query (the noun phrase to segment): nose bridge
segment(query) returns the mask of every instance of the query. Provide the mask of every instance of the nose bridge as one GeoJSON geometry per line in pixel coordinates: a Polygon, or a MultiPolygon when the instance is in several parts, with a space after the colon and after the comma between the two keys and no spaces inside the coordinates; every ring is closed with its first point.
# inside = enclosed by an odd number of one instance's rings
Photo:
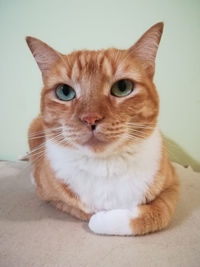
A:
{"type": "Polygon", "coordinates": [[[87,122],[92,124],[96,121],[97,121],[101,120],[102,116],[103,118],[105,114],[105,108],[103,107],[103,103],[102,99],[91,98],[89,95],[87,99],[83,102],[81,106],[82,106],[80,112],[80,118],[84,118],[83,120],[87,121],[87,122]]]}
{"type": "Polygon", "coordinates": [[[102,96],[98,96],[93,94],[89,94],[86,98],[85,96],[83,103],[82,101],[81,109],[79,115],[80,122],[81,121],[91,129],[94,130],[96,126],[97,125],[101,122],[103,121],[106,116],[105,101],[103,101],[102,96]]]}
{"type": "Polygon", "coordinates": [[[86,118],[87,121],[89,119],[90,122],[96,121],[100,121],[101,119],[106,117],[106,115],[108,107],[108,97],[105,96],[103,92],[105,84],[105,79],[103,79],[103,77],[100,73],[96,73],[87,77],[87,79],[84,79],[86,78],[80,80],[80,95],[79,118],[87,117],[86,118]]]}
{"type": "Polygon", "coordinates": [[[105,110],[103,106],[103,102],[101,96],[98,96],[94,94],[90,93],[90,94],[84,97],[84,101],[82,103],[82,107],[79,114],[79,118],[82,123],[86,125],[89,129],[93,131],[95,130],[97,125],[104,119],[105,115],[105,110]]]}
{"type": "Polygon", "coordinates": [[[82,104],[81,107],[81,113],[88,114],[92,114],[100,115],[103,113],[103,109],[102,109],[104,101],[103,98],[101,86],[98,85],[98,83],[93,83],[91,80],[86,86],[85,88],[82,88],[81,93],[81,100],[82,104]]]}

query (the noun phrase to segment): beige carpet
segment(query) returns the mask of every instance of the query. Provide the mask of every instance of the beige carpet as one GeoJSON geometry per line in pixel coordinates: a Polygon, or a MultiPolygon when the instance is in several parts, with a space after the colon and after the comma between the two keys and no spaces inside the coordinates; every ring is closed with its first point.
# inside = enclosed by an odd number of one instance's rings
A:
{"type": "Polygon", "coordinates": [[[87,224],[77,220],[55,209],[49,205],[40,201],[35,194],[34,187],[30,181],[30,167],[25,163],[16,163],[0,162],[0,267],[20,267],[45,266],[49,267],[53,266],[58,267],[109,267],[113,266],[118,267],[134,266],[149,267],[166,267],[164,266],[196,267],[200,267],[200,173],[195,173],[190,169],[186,169],[176,164],[176,168],[180,176],[181,182],[181,195],[175,218],[171,224],[166,230],[146,236],[138,237],[125,237],[99,236],[92,233],[88,229],[87,224]]]}

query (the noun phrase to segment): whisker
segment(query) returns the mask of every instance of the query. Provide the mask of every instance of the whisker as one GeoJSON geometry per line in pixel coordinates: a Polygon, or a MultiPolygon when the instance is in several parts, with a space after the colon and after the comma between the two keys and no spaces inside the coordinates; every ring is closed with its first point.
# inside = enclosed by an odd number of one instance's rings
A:
{"type": "Polygon", "coordinates": [[[63,128],[63,126],[58,126],[60,127],[55,127],[41,130],[34,133],[33,134],[37,133],[46,132],[58,129],[63,128]]]}
{"type": "Polygon", "coordinates": [[[132,133],[134,136],[134,132],[138,137],[144,137],[142,138],[147,137],[150,136],[146,133],[145,133],[132,129],[131,135],[132,133]]]}
{"type": "Polygon", "coordinates": [[[35,157],[31,159],[31,162],[35,164],[39,161],[41,161],[42,160],[45,153],[45,150],[44,152],[39,155],[38,155],[35,157]]]}
{"type": "Polygon", "coordinates": [[[143,129],[153,129],[156,127],[146,126],[132,125],[127,125],[128,127],[132,128],[136,129],[134,128],[143,129]]]}
{"type": "Polygon", "coordinates": [[[69,141],[69,139],[64,138],[58,141],[59,146],[60,145],[66,145],[66,143],[69,144],[73,143],[69,141]]]}
{"type": "Polygon", "coordinates": [[[138,143],[136,144],[141,143],[141,139],[135,139],[128,137],[126,137],[126,139],[134,143],[138,143]]]}
{"type": "MultiPolygon", "coordinates": [[[[32,162],[36,163],[36,161],[37,163],[39,159],[40,161],[43,156],[44,154],[45,156],[46,149],[45,144],[46,146],[46,141],[42,143],[40,147],[36,147],[36,149],[31,151],[30,153],[32,157],[32,162]]],[[[62,142],[62,138],[60,141],[60,138],[62,134],[60,134],[58,135],[53,138],[49,139],[50,140],[53,142],[58,142],[58,144],[61,140],[62,142]]]]}
{"type": "Polygon", "coordinates": [[[148,135],[149,131],[148,132],[144,131],[145,129],[148,130],[153,130],[151,129],[141,128],[133,127],[129,127],[128,125],[127,129],[131,131],[133,131],[144,134],[148,135]]]}
{"type": "Polygon", "coordinates": [[[149,128],[147,127],[151,128],[155,128],[156,124],[157,123],[140,123],[132,122],[128,122],[125,124],[134,126],[139,127],[144,127],[149,128]]]}
{"type": "Polygon", "coordinates": [[[40,131],[35,132],[27,136],[32,137],[42,134],[49,133],[50,133],[55,130],[55,131],[58,130],[63,129],[63,126],[59,126],[61,127],[50,128],[48,129],[44,129],[40,131]]]}
{"type": "Polygon", "coordinates": [[[54,133],[50,133],[52,134],[48,134],[40,135],[32,137],[28,137],[29,140],[32,140],[46,137],[51,137],[55,135],[54,133]]]}
{"type": "MultiPolygon", "coordinates": [[[[45,151],[46,139],[45,142],[44,142],[35,148],[31,151],[30,150],[29,155],[33,156],[34,157],[38,155],[40,156],[40,155],[42,156],[45,151]]],[[[48,139],[48,141],[56,142],[61,143],[66,142],[64,143],[68,142],[66,143],[72,143],[70,142],[71,140],[69,138],[65,137],[63,139],[63,134],[61,133],[52,138],[48,139]]]]}
{"type": "Polygon", "coordinates": [[[131,122],[127,122],[127,124],[140,125],[144,126],[155,125],[155,123],[145,123],[131,122]]]}
{"type": "Polygon", "coordinates": [[[134,135],[126,134],[126,137],[131,140],[138,141],[138,140],[141,141],[141,139],[134,135]]]}
{"type": "Polygon", "coordinates": [[[30,155],[33,157],[40,155],[44,155],[43,154],[45,151],[45,149],[38,151],[30,155]]]}
{"type": "MultiPolygon", "coordinates": [[[[33,153],[33,152],[38,150],[43,147],[46,143],[46,139],[42,144],[39,145],[29,152],[29,154],[33,153]]],[[[49,141],[52,141],[57,137],[62,135],[62,133],[59,134],[54,137],[49,139],[49,141]]]]}

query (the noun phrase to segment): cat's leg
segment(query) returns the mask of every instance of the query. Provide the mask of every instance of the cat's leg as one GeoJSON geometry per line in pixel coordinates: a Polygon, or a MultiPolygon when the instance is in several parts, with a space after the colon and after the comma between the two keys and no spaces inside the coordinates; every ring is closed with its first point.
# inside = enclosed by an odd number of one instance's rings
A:
{"type": "Polygon", "coordinates": [[[99,212],[92,216],[89,222],[89,228],[94,232],[98,234],[113,235],[143,235],[152,232],[160,230],[166,227],[169,223],[174,213],[178,196],[178,184],[172,186],[164,191],[154,200],[150,203],[145,205],[141,205],[136,207],[132,210],[119,209],[99,212]]]}
{"type": "Polygon", "coordinates": [[[85,221],[89,221],[89,220],[91,216],[91,214],[88,214],[84,212],[77,208],[70,206],[65,203],[61,201],[50,201],[51,204],[58,209],[64,212],[66,212],[77,218],[85,221]]]}

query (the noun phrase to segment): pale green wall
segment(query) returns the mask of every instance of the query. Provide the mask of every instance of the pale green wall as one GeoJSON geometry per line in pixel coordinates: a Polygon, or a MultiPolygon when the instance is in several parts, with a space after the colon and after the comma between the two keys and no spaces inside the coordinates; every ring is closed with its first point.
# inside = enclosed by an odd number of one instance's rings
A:
{"type": "Polygon", "coordinates": [[[39,112],[39,99],[42,82],[40,73],[24,41],[26,35],[34,36],[41,39],[60,51],[68,53],[74,49],[87,48],[91,49],[106,48],[110,46],[115,46],[121,48],[127,48],[149,27],[159,21],[165,21],[165,29],[158,55],[157,61],[155,81],[157,85],[161,100],[160,126],[166,136],[176,143],[168,146],[177,160],[187,164],[189,157],[196,165],[196,169],[200,169],[199,163],[200,159],[200,76],[199,68],[200,64],[200,2],[193,0],[188,1],[134,0],[113,1],[105,0],[98,1],[92,0],[79,1],[73,0],[58,0],[54,1],[42,0],[12,0],[0,0],[0,31],[1,35],[0,44],[0,120],[1,126],[0,137],[0,159],[14,160],[27,150],[27,140],[26,135],[28,126],[31,120],[39,112]],[[177,143],[184,151],[180,152],[177,143]]]}

